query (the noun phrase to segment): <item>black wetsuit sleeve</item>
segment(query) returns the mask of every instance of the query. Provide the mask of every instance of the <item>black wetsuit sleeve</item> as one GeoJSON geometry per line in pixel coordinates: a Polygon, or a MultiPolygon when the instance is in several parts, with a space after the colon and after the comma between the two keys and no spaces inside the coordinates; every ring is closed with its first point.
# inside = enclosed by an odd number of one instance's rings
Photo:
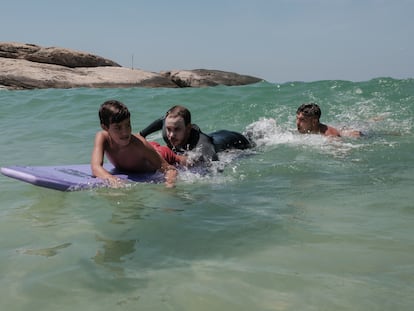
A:
{"type": "Polygon", "coordinates": [[[211,138],[207,135],[201,132],[200,135],[196,148],[201,153],[204,160],[217,161],[218,159],[217,153],[216,153],[214,145],[211,138]]]}
{"type": "Polygon", "coordinates": [[[162,129],[163,127],[164,121],[164,117],[163,117],[156,120],[149,125],[147,127],[140,131],[140,135],[144,137],[145,137],[153,133],[162,129]]]}

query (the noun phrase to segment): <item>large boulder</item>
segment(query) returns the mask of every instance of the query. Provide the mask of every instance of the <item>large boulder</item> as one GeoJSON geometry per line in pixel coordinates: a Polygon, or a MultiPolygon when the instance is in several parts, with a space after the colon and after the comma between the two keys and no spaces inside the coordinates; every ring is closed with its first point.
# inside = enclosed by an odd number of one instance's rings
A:
{"type": "Polygon", "coordinates": [[[135,70],[123,67],[88,67],[70,68],[62,66],[50,64],[44,64],[20,59],[0,58],[0,84],[10,89],[30,89],[53,88],[65,88],[88,87],[101,88],[105,87],[109,88],[122,87],[178,87],[172,81],[158,74],[141,70],[135,70]]]}
{"type": "Polygon", "coordinates": [[[162,75],[170,79],[180,87],[198,87],[211,86],[224,85],[228,86],[243,85],[251,84],[263,81],[263,79],[258,78],[246,75],[241,75],[236,73],[217,70],[197,69],[192,70],[177,70],[161,72],[162,75]]]}
{"type": "Polygon", "coordinates": [[[89,67],[112,66],[120,67],[120,65],[112,61],[99,56],[74,50],[56,47],[43,47],[32,44],[25,44],[10,42],[0,42],[0,57],[18,59],[23,59],[35,62],[59,65],[72,68],[81,67],[89,67]]]}

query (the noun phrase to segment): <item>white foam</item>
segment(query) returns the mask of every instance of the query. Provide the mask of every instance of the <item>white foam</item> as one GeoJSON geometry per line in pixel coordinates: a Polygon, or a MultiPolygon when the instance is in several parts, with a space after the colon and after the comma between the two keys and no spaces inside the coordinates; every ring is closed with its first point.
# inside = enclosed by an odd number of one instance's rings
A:
{"type": "Polygon", "coordinates": [[[306,134],[301,134],[296,131],[296,129],[284,129],[278,125],[275,119],[269,118],[262,118],[248,125],[244,134],[254,143],[257,149],[271,149],[280,145],[286,145],[294,147],[309,148],[318,150],[324,153],[332,154],[336,156],[342,156],[349,153],[352,149],[361,147],[361,143],[356,139],[348,140],[350,139],[327,137],[322,135],[306,134]]]}

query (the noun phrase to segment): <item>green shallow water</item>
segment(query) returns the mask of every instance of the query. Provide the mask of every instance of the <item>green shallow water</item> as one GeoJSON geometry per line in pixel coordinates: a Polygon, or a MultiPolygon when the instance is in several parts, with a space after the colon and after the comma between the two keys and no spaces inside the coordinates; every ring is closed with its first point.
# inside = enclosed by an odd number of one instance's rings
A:
{"type": "MultiPolygon", "coordinates": [[[[113,98],[123,101],[131,109],[133,129],[138,131],[173,105],[184,104],[192,111],[193,119],[206,133],[223,128],[242,132],[249,130],[256,134],[257,148],[247,152],[223,154],[217,166],[224,171],[204,177],[182,173],[175,189],[167,189],[162,185],[138,184],[125,189],[110,189],[65,193],[41,188],[0,176],[0,298],[4,310],[249,310],[412,310],[414,283],[414,176],[413,153],[414,81],[383,78],[364,82],[330,81],[279,84],[261,83],[249,86],[189,89],[96,89],[0,91],[1,109],[0,165],[48,165],[88,163],[94,135],[99,128],[97,110],[102,101],[113,98]],[[316,101],[322,107],[322,121],[337,127],[348,126],[362,130],[367,135],[360,139],[328,140],[319,136],[298,135],[295,130],[295,112],[300,103],[316,101]]],[[[160,133],[148,138],[162,142],[160,133]]]]}

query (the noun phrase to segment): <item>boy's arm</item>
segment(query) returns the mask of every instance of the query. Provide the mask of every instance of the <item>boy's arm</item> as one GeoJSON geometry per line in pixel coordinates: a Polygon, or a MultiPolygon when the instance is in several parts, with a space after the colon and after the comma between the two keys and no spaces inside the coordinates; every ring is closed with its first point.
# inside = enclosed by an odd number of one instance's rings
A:
{"type": "Polygon", "coordinates": [[[144,129],[139,132],[140,135],[144,137],[144,138],[152,133],[153,133],[162,129],[164,121],[164,117],[163,117],[154,121],[144,129]]]}
{"type": "Polygon", "coordinates": [[[104,153],[104,148],[106,140],[105,132],[101,131],[95,135],[94,145],[91,157],[91,167],[92,173],[95,177],[108,180],[113,186],[119,183],[119,179],[111,174],[103,167],[104,153]]]}
{"type": "Polygon", "coordinates": [[[175,186],[175,184],[177,176],[177,172],[176,168],[168,163],[152,146],[149,142],[142,138],[141,140],[143,143],[145,147],[145,151],[147,156],[148,161],[150,161],[154,167],[158,167],[160,164],[160,166],[159,170],[164,173],[165,177],[165,181],[166,187],[170,188],[175,186]]]}
{"type": "Polygon", "coordinates": [[[181,155],[177,155],[177,154],[175,155],[176,163],[177,163],[182,166],[186,166],[190,164],[187,161],[187,156],[181,155]]]}
{"type": "Polygon", "coordinates": [[[170,188],[175,187],[175,183],[177,178],[177,169],[173,166],[169,164],[163,159],[162,160],[163,164],[162,162],[161,170],[165,175],[165,181],[166,187],[170,188]]]}

